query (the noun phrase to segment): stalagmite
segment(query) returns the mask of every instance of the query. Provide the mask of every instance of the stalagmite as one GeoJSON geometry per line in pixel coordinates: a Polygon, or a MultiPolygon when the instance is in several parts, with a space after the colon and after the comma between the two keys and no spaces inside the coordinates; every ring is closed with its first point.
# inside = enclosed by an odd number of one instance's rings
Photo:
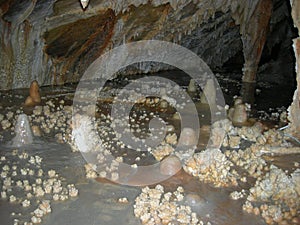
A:
{"type": "Polygon", "coordinates": [[[191,92],[196,92],[197,91],[197,87],[194,79],[191,79],[188,86],[188,91],[191,92]]]}
{"type": "Polygon", "coordinates": [[[179,142],[178,141],[179,146],[193,146],[197,145],[198,139],[196,135],[196,132],[191,128],[183,128],[182,133],[181,131],[179,142]]]}
{"type": "Polygon", "coordinates": [[[182,166],[180,160],[177,156],[171,155],[173,156],[168,156],[167,158],[163,159],[160,165],[160,172],[161,174],[171,176],[175,174],[180,170],[182,166]]]}
{"type": "Polygon", "coordinates": [[[38,104],[42,101],[41,100],[39,89],[39,86],[37,81],[33,81],[31,84],[29,92],[29,96],[26,99],[24,105],[27,106],[33,106],[38,104]]]}
{"type": "Polygon", "coordinates": [[[248,116],[247,109],[246,105],[244,104],[241,98],[236,98],[234,104],[234,106],[228,110],[228,118],[232,121],[233,125],[237,126],[246,125],[248,120],[248,116]]]}
{"type": "Polygon", "coordinates": [[[208,79],[203,89],[203,93],[201,95],[201,103],[208,104],[212,107],[214,108],[216,105],[216,91],[215,87],[214,82],[212,79],[208,79]]]}
{"type": "Polygon", "coordinates": [[[18,117],[17,122],[15,128],[15,132],[16,136],[13,138],[12,142],[12,146],[15,147],[20,147],[24,145],[31,144],[33,141],[33,137],[31,129],[28,118],[26,114],[20,114],[18,117]]]}

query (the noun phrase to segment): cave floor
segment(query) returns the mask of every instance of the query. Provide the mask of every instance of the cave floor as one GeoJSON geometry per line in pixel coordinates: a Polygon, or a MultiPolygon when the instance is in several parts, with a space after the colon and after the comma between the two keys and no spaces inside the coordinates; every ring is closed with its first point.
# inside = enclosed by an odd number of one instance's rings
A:
{"type": "MultiPolygon", "coordinates": [[[[22,175],[18,172],[15,176],[11,175],[13,190],[6,190],[7,198],[0,199],[0,210],[1,224],[22,224],[26,221],[30,221],[34,211],[42,200],[50,200],[52,212],[42,217],[42,224],[60,225],[65,224],[92,224],[141,224],[140,220],[134,216],[134,206],[136,197],[141,193],[141,187],[136,187],[117,184],[102,178],[90,179],[86,177],[85,160],[80,152],[72,152],[71,147],[56,136],[55,129],[48,133],[42,132],[42,137],[35,137],[34,143],[17,148],[11,147],[9,142],[14,135],[15,116],[22,111],[29,115],[34,115],[34,107],[20,107],[26,98],[28,90],[16,90],[0,93],[1,104],[0,113],[6,115],[13,111],[13,116],[8,120],[12,123],[8,128],[0,130],[1,137],[0,148],[0,155],[4,160],[0,161],[0,166],[3,171],[6,164],[12,172],[14,165],[17,172],[22,168],[33,168],[35,175],[22,175]],[[45,172],[51,170],[55,170],[63,185],[74,184],[79,191],[79,195],[65,200],[52,201],[52,195],[47,194],[37,197],[31,197],[31,204],[27,207],[23,207],[22,203],[26,198],[27,192],[20,187],[15,187],[18,181],[26,179],[33,183],[38,178],[36,174],[39,168],[45,172]],[[24,153],[28,153],[28,159],[32,156],[40,156],[43,160],[39,165],[33,164],[21,157],[24,153]],[[14,201],[10,199],[11,194],[18,198],[14,201]],[[125,203],[119,200],[126,197],[125,203]]],[[[202,182],[181,170],[177,174],[165,181],[161,182],[166,191],[174,191],[178,186],[182,186],[187,194],[197,194],[200,200],[193,209],[205,224],[209,223],[218,225],[241,224],[266,224],[263,218],[243,211],[242,206],[246,199],[232,200],[229,196],[232,191],[244,189],[248,190],[254,184],[255,180],[250,178],[242,185],[225,188],[217,188],[212,185],[202,182]]],[[[56,106],[63,105],[71,105],[76,85],[67,85],[41,88],[42,105],[46,105],[47,101],[51,100],[56,106]]],[[[294,162],[300,162],[300,154],[266,157],[267,163],[275,165],[290,173],[300,166],[294,162]]],[[[270,104],[269,96],[263,103],[263,95],[256,104],[257,109],[253,115],[258,116],[258,111],[264,111],[262,120],[268,127],[280,127],[285,125],[278,122],[279,116],[274,119],[274,114],[263,110],[262,106],[266,107],[266,102],[269,104],[267,108],[272,108],[273,112],[282,107],[270,104]]],[[[236,94],[236,83],[232,83],[230,87],[221,84],[222,88],[229,89],[225,97],[229,99],[236,94]]],[[[208,125],[209,114],[206,108],[199,105],[202,110],[198,113],[206,116],[200,121],[201,125],[208,125]]],[[[202,132],[202,141],[198,146],[199,150],[204,148],[208,137],[206,133],[202,132]]],[[[100,99],[102,109],[106,111],[104,103],[111,102],[110,98],[106,96],[100,99]]],[[[1,175],[1,187],[7,175],[1,175]]],[[[268,92],[267,88],[260,90],[260,94],[268,92]]],[[[46,175],[40,177],[46,180],[46,175]]],[[[300,218],[298,212],[296,217],[300,218]]],[[[186,82],[182,81],[185,87],[186,82]]],[[[39,125],[42,131],[43,126],[39,125]]],[[[286,97],[279,94],[282,98],[286,97]]]]}
{"type": "MultiPolygon", "coordinates": [[[[140,193],[141,187],[133,187],[114,184],[104,180],[98,179],[99,183],[95,180],[86,178],[84,168],[85,161],[80,153],[73,153],[68,145],[41,141],[37,141],[33,144],[17,150],[20,152],[26,151],[29,155],[37,155],[43,158],[42,169],[47,170],[54,169],[58,174],[66,179],[66,182],[75,184],[79,191],[78,197],[72,198],[65,201],[51,201],[52,212],[48,215],[44,216],[42,224],[60,225],[65,224],[81,225],[84,224],[90,225],[99,224],[142,224],[133,214],[133,207],[136,196],[140,193]],[[121,203],[117,200],[124,197],[128,198],[128,203],[121,203]]],[[[242,200],[235,201],[229,198],[229,193],[234,189],[228,188],[214,188],[213,186],[199,182],[197,179],[181,171],[177,175],[162,183],[167,191],[175,190],[178,185],[184,187],[186,193],[198,194],[201,198],[201,205],[197,214],[201,217],[202,221],[209,221],[213,224],[252,224],[254,225],[265,224],[262,218],[243,212],[242,207],[242,200]]],[[[28,208],[21,207],[20,202],[10,203],[6,200],[2,199],[0,202],[0,213],[3,224],[13,224],[14,219],[21,221],[30,221],[31,216],[30,212],[34,211],[37,207],[34,201],[28,208]]],[[[21,162],[15,161],[11,153],[13,149],[1,146],[1,155],[12,161],[4,163],[10,165],[15,164],[21,167],[24,166],[21,162]]],[[[51,200],[50,195],[46,195],[36,199],[47,199],[51,200]]]]}

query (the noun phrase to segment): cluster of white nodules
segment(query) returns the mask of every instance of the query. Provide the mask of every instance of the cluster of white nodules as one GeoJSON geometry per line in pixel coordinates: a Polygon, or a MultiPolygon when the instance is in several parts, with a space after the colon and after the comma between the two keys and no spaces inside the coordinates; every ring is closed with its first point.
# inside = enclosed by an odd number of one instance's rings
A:
{"type": "Polygon", "coordinates": [[[43,169],[42,164],[42,158],[37,155],[31,156],[25,151],[20,152],[17,150],[13,150],[12,154],[8,156],[1,156],[0,160],[1,172],[0,174],[1,178],[0,185],[1,198],[6,200],[14,204],[18,204],[22,207],[32,210],[32,216],[30,221],[25,221],[21,218],[26,215],[17,214],[13,211],[12,215],[16,215],[19,217],[14,219],[14,224],[34,224],[41,223],[44,216],[51,212],[51,201],[61,201],[69,199],[69,197],[76,197],[78,194],[78,190],[74,184],[66,184],[63,177],[59,176],[56,171],[52,169],[48,170],[43,169]]]}
{"type": "MultiPolygon", "coordinates": [[[[132,149],[137,152],[135,160],[129,165],[133,168],[137,168],[140,162],[143,157],[149,157],[149,154],[152,154],[156,160],[160,161],[166,157],[174,154],[176,144],[178,143],[178,138],[175,132],[175,127],[171,124],[167,123],[165,127],[155,135],[161,136],[162,134],[166,133],[165,137],[161,143],[155,147],[149,147],[146,152],[141,152],[142,149],[136,148],[127,143],[123,143],[120,139],[122,134],[118,134],[115,130],[114,124],[123,124],[128,125],[128,118],[117,119],[112,123],[113,118],[108,113],[104,113],[101,109],[97,109],[97,116],[95,117],[89,115],[89,113],[75,114],[72,124],[73,130],[69,142],[72,147],[73,151],[81,151],[88,154],[94,154],[93,160],[88,160],[88,164],[85,166],[86,172],[86,176],[89,178],[103,177],[116,181],[119,179],[119,167],[126,159],[128,149],[132,149]]],[[[157,98],[146,98],[137,104],[132,110],[129,117],[129,125],[126,131],[134,134],[133,141],[137,142],[146,138],[149,133],[149,129],[148,124],[154,117],[159,116],[159,110],[165,110],[170,105],[166,102],[157,98]],[[163,103],[164,108],[158,107],[163,103]],[[151,111],[147,109],[152,108],[151,111]]],[[[83,112],[88,112],[89,106],[80,106],[83,112]]],[[[179,167],[176,159],[176,169],[172,168],[168,171],[177,171],[179,167]]],[[[165,169],[170,167],[163,167],[163,173],[170,173],[165,169]]]]}
{"type": "Polygon", "coordinates": [[[147,187],[143,188],[141,194],[135,199],[134,212],[135,216],[139,218],[143,224],[151,225],[164,224],[196,224],[203,225],[204,223],[200,220],[195,212],[193,212],[190,206],[184,204],[184,189],[179,186],[176,191],[172,192],[165,192],[163,186],[158,185],[154,188],[147,187]]]}
{"type": "Polygon", "coordinates": [[[23,109],[12,110],[7,112],[6,114],[0,114],[0,127],[5,131],[11,131],[14,133],[15,137],[13,141],[13,146],[17,147],[22,145],[31,143],[30,133],[34,136],[52,135],[55,136],[58,142],[64,142],[68,141],[71,137],[71,130],[72,106],[66,105],[64,100],[60,100],[57,98],[53,98],[53,99],[46,101],[44,106],[38,105],[34,107],[32,114],[27,116],[28,118],[28,123],[26,120],[26,116],[23,112],[23,109]]]}
{"type": "Polygon", "coordinates": [[[58,142],[64,142],[70,139],[71,128],[70,123],[71,125],[72,111],[72,106],[66,105],[64,100],[60,100],[57,98],[53,98],[55,99],[48,100],[44,106],[35,106],[32,115],[29,117],[32,125],[33,132],[36,136],[40,136],[44,134],[48,135],[49,134],[55,136],[58,142]],[[58,100],[58,104],[54,103],[58,100]]]}
{"type": "Polygon", "coordinates": [[[217,187],[236,186],[239,175],[236,170],[232,168],[234,164],[218,149],[208,149],[200,153],[196,153],[186,161],[183,167],[186,172],[192,175],[198,177],[202,181],[213,184],[217,187]]]}
{"type": "Polygon", "coordinates": [[[262,216],[268,224],[272,224],[275,222],[279,224],[289,224],[290,221],[293,224],[299,224],[298,212],[300,205],[300,169],[295,170],[291,175],[287,174],[282,170],[271,164],[270,170],[261,180],[257,180],[254,186],[250,188],[250,192],[245,203],[244,202],[243,209],[247,212],[262,216]]]}
{"type": "MultiPolygon", "coordinates": [[[[287,154],[300,150],[288,142],[289,136],[282,132],[274,129],[268,129],[258,122],[254,123],[252,126],[244,127],[234,127],[229,120],[225,120],[213,125],[212,130],[214,134],[215,142],[220,137],[221,131],[225,131],[225,137],[222,144],[224,151],[224,155],[236,166],[242,168],[244,172],[237,177],[237,181],[246,182],[249,177],[257,179],[255,185],[248,190],[234,191],[229,195],[233,200],[244,199],[243,209],[248,212],[257,215],[261,215],[265,220],[267,224],[271,224],[275,223],[282,224],[298,224],[297,212],[300,206],[299,196],[300,192],[300,183],[299,168],[292,173],[279,168],[267,162],[263,155],[268,154],[287,154]],[[244,149],[240,149],[244,140],[251,144],[244,149]]],[[[293,167],[299,167],[299,163],[295,162],[293,167]]]]}

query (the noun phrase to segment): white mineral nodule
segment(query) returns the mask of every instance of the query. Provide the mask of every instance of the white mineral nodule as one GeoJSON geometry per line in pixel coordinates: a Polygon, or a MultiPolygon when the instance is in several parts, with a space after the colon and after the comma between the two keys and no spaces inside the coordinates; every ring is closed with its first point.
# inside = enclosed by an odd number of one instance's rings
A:
{"type": "Polygon", "coordinates": [[[238,105],[243,103],[243,101],[241,97],[239,97],[235,99],[234,104],[234,105],[238,105]]]}
{"type": "Polygon", "coordinates": [[[17,122],[15,126],[15,132],[16,136],[12,139],[12,146],[15,147],[20,147],[24,145],[31,144],[33,141],[33,137],[31,129],[28,118],[26,114],[20,114],[18,117],[17,122]]]}
{"type": "Polygon", "coordinates": [[[175,112],[172,117],[172,119],[177,120],[181,120],[181,117],[179,112],[175,112]]]}
{"type": "Polygon", "coordinates": [[[196,92],[197,91],[197,87],[194,79],[191,79],[188,86],[188,92],[196,92]]]}
{"type": "Polygon", "coordinates": [[[235,109],[232,116],[232,122],[235,123],[241,123],[241,124],[246,122],[248,118],[247,119],[247,115],[246,106],[243,104],[237,104],[239,105],[235,105],[235,109]]]}
{"type": "Polygon", "coordinates": [[[184,200],[184,204],[190,206],[192,210],[196,212],[200,212],[203,206],[204,208],[205,206],[205,200],[197,194],[190,193],[186,195],[185,194],[184,200]]]}
{"type": "Polygon", "coordinates": [[[163,100],[161,101],[159,106],[164,109],[168,108],[168,104],[169,105],[167,101],[165,100],[163,100]]]}
{"type": "Polygon", "coordinates": [[[234,104],[234,106],[228,110],[228,118],[232,121],[233,125],[237,126],[246,125],[248,120],[247,109],[247,108],[246,104],[243,103],[241,98],[236,98],[234,104]]]}
{"type": "Polygon", "coordinates": [[[101,146],[97,132],[94,128],[94,124],[92,120],[91,120],[89,116],[76,114],[74,118],[76,122],[71,126],[73,127],[72,134],[72,141],[73,139],[75,147],[78,149],[82,152],[89,152],[98,148],[101,146]]]}
{"type": "Polygon", "coordinates": [[[173,156],[169,156],[161,161],[160,166],[160,173],[164,175],[172,176],[176,174],[182,167],[180,159],[176,156],[172,155],[173,156]]]}
{"type": "Polygon", "coordinates": [[[194,130],[191,128],[183,128],[182,132],[181,132],[178,144],[180,146],[193,146],[197,145],[198,141],[198,138],[197,138],[195,130],[194,130]]]}
{"type": "Polygon", "coordinates": [[[205,85],[203,89],[203,93],[201,95],[201,100],[200,98],[201,103],[208,104],[211,106],[209,107],[214,107],[216,104],[216,89],[214,83],[215,82],[211,79],[209,79],[205,85]]]}
{"type": "Polygon", "coordinates": [[[34,136],[41,137],[42,136],[41,133],[40,127],[36,125],[35,125],[33,126],[32,127],[32,131],[34,136]]]}

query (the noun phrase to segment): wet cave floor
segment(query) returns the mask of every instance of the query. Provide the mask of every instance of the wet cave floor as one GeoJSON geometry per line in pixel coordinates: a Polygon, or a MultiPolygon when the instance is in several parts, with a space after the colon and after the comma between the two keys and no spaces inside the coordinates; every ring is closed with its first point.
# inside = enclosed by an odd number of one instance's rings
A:
{"type": "MultiPolygon", "coordinates": [[[[23,107],[22,105],[28,95],[28,89],[0,92],[0,110],[2,126],[0,130],[1,140],[0,144],[1,194],[0,205],[0,212],[1,224],[29,224],[33,217],[42,219],[36,223],[56,225],[109,224],[142,224],[141,219],[135,216],[134,207],[136,199],[141,193],[143,187],[117,184],[109,179],[86,175],[89,171],[84,167],[87,163],[81,153],[73,151],[65,134],[70,133],[70,121],[72,111],[66,106],[71,106],[76,88],[76,84],[63,86],[41,87],[42,104],[39,110],[35,107],[23,107]],[[10,142],[14,135],[14,127],[17,115],[23,112],[29,116],[31,124],[37,126],[37,133],[32,144],[19,147],[11,147],[10,142]],[[47,192],[44,183],[48,181],[54,177],[62,189],[56,193],[59,199],[54,200],[54,190],[47,192]],[[44,200],[49,200],[51,205],[51,213],[45,213],[39,216],[36,210],[44,200]],[[74,184],[80,194],[72,196],[67,193],[70,184],[74,184]],[[44,193],[39,194],[37,190],[39,186],[44,187],[44,193]],[[31,187],[26,190],[24,180],[28,181],[31,187]],[[27,199],[31,202],[28,206],[23,202],[27,199]],[[52,170],[56,172],[55,176],[50,175],[52,170]]],[[[211,183],[202,181],[181,169],[176,175],[160,183],[164,188],[164,192],[174,192],[179,186],[183,187],[185,196],[184,203],[190,206],[200,220],[205,224],[227,225],[232,224],[266,224],[266,218],[243,210],[247,195],[234,201],[230,196],[233,191],[249,193],[249,189],[270,170],[263,171],[260,176],[251,176],[241,167],[233,165],[237,172],[247,178],[245,182],[238,182],[237,186],[219,187],[211,183]]],[[[250,114],[263,124],[265,130],[282,127],[287,124],[280,120],[280,113],[285,111],[291,100],[291,94],[283,94],[277,91],[272,91],[272,86],[265,86],[256,91],[257,101],[250,114]]],[[[162,107],[154,101],[145,102],[137,105],[133,110],[161,115],[165,120],[175,128],[173,132],[179,136],[180,123],[172,117],[176,111],[173,107],[162,107]]],[[[266,163],[263,167],[274,165],[289,174],[300,168],[300,153],[275,156],[261,156],[266,163]]],[[[200,152],[205,149],[209,137],[210,117],[209,107],[204,104],[199,103],[199,96],[194,93],[193,98],[199,114],[201,128],[200,137],[196,152],[200,152]]],[[[144,154],[132,151],[126,147],[121,149],[115,146],[113,153],[115,157],[123,157],[124,161],[130,164],[149,164],[156,159],[150,154],[144,154]]],[[[99,97],[97,102],[98,110],[95,117],[103,120],[103,116],[109,114],[112,101],[111,91],[129,80],[120,79],[107,85],[107,94],[99,97]]],[[[234,95],[239,95],[239,86],[237,81],[225,79],[220,83],[227,103],[232,106],[232,99],[234,95]]],[[[282,219],[282,224],[300,224],[299,205],[295,212],[282,219]]],[[[246,150],[252,143],[248,141],[241,141],[239,147],[231,150],[236,152],[246,150]]],[[[183,79],[176,82],[187,89],[188,80],[183,79]]],[[[300,144],[294,140],[286,141],[297,148],[300,144]]],[[[170,72],[163,72],[161,76],[169,78],[170,72]]],[[[147,129],[147,121],[138,128],[147,129]]],[[[183,222],[173,221],[173,224],[184,224],[183,222]]],[[[156,188],[155,183],[148,188],[156,188]]],[[[220,148],[225,155],[226,149],[220,148]]],[[[132,180],[138,185],[139,180],[132,180]]]]}

